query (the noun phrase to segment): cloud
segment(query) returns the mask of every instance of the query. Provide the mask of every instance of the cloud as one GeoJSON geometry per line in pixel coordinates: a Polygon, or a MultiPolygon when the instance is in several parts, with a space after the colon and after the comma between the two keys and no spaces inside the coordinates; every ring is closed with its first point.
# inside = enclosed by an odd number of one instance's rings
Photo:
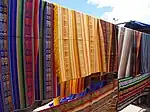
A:
{"type": "Polygon", "coordinates": [[[88,0],[87,3],[94,5],[98,8],[111,7],[112,9],[112,11],[108,12],[106,12],[103,14],[101,18],[111,22],[113,21],[113,17],[114,18],[118,19],[118,22],[124,22],[132,20],[134,20],[146,23],[150,23],[150,0],[88,0]]]}

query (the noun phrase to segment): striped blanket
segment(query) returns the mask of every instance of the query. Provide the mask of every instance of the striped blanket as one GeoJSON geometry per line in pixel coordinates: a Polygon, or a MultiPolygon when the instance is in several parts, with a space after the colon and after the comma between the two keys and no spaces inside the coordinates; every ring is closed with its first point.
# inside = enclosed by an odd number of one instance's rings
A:
{"type": "Polygon", "coordinates": [[[114,81],[107,85],[101,89],[94,92],[90,93],[85,96],[81,98],[76,99],[72,101],[49,108],[41,111],[42,112],[57,112],[55,111],[60,112],[88,112],[92,111],[97,112],[116,112],[117,97],[118,89],[118,84],[117,80],[114,80],[114,81]]]}
{"type": "Polygon", "coordinates": [[[139,98],[137,97],[143,94],[141,93],[145,94],[144,93],[145,88],[149,86],[150,76],[149,74],[145,74],[137,76],[134,78],[130,77],[122,79],[119,80],[119,88],[118,103],[117,105],[118,111],[122,109],[131,103],[137,98],[139,98]]]}

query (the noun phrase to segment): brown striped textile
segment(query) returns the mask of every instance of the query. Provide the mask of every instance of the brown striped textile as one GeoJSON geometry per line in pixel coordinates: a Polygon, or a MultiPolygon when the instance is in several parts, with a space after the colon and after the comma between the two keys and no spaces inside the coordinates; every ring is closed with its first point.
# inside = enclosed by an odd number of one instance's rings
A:
{"type": "Polygon", "coordinates": [[[101,56],[104,58],[102,58],[103,62],[101,65],[103,66],[103,71],[106,72],[117,72],[118,70],[118,47],[117,30],[116,26],[110,23],[106,22],[102,20],[100,20],[99,25],[100,34],[99,35],[101,43],[100,46],[101,44],[101,54],[102,52],[101,56]]]}

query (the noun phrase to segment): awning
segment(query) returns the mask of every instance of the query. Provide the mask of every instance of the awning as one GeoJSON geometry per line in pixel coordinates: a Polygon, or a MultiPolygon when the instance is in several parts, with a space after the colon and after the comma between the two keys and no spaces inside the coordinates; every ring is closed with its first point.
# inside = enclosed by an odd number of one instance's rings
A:
{"type": "Polygon", "coordinates": [[[131,22],[127,22],[124,27],[130,28],[136,30],[143,32],[148,33],[150,34],[150,25],[148,24],[143,23],[135,21],[129,21],[131,22]]]}

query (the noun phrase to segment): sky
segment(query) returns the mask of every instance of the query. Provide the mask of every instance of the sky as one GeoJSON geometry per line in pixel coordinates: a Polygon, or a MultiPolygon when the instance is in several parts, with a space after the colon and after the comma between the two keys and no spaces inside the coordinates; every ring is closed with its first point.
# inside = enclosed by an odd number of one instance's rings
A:
{"type": "Polygon", "coordinates": [[[115,18],[117,23],[123,22],[127,22],[131,20],[135,20],[141,22],[150,24],[150,0],[46,0],[52,2],[53,2],[71,9],[85,13],[102,19],[106,21],[113,22],[113,18],[115,18]]]}

